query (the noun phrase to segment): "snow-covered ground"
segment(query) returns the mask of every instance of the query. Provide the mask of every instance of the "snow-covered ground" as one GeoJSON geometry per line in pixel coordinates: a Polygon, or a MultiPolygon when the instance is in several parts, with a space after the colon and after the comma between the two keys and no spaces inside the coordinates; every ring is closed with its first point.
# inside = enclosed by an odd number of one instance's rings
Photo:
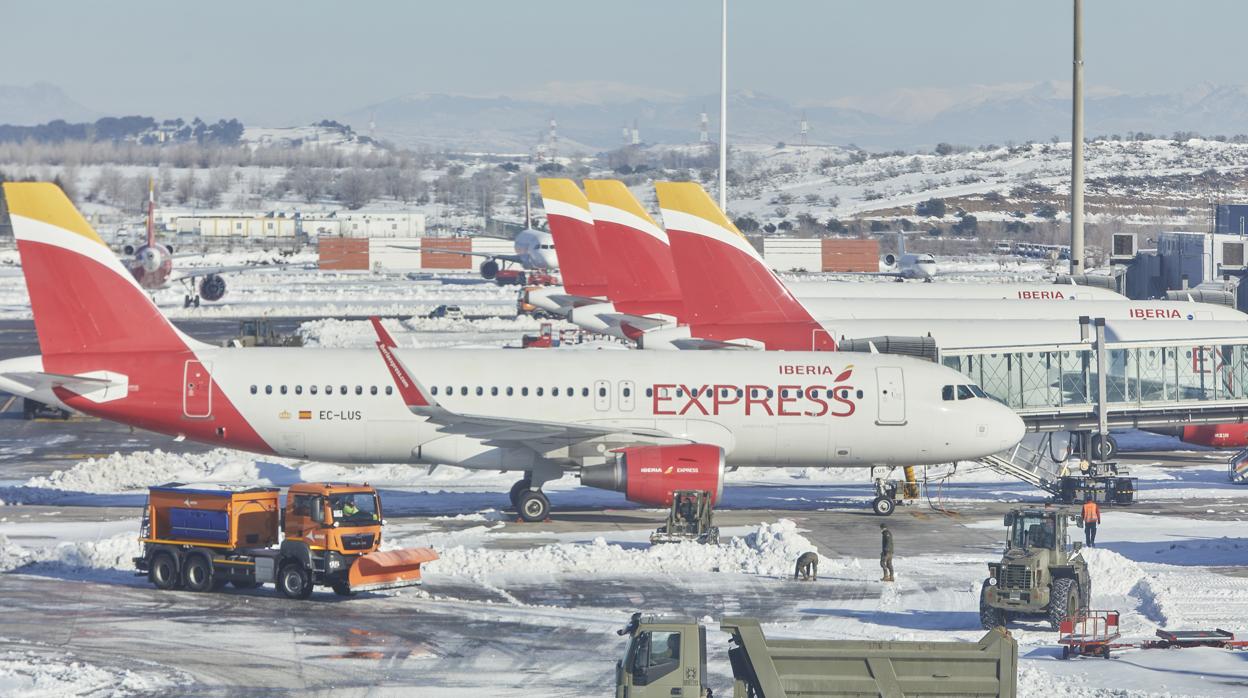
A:
{"type": "MultiPolygon", "coordinates": [[[[104,522],[59,521],[56,516],[31,516],[21,504],[112,506],[139,506],[148,483],[176,481],[199,485],[287,485],[302,480],[365,480],[383,488],[392,521],[387,546],[430,545],[442,558],[426,567],[426,590],[388,593],[377,597],[395,603],[450,607],[508,622],[530,622],[537,611],[545,624],[610,627],[625,615],[611,591],[636,584],[667,589],[676,597],[729,600],[737,593],[769,595],[768,636],[857,639],[976,640],[982,635],[977,614],[979,586],[995,551],[933,554],[899,547],[897,584],[879,585],[877,559],[823,553],[819,581],[833,594],[825,600],[795,591],[813,588],[786,582],[798,554],[821,547],[793,517],[725,527],[722,546],[676,545],[649,547],[645,530],[572,526],[546,533],[506,525],[505,492],[515,475],[392,465],[358,468],[270,459],[219,450],[196,455],[143,452],[92,459],[0,491],[0,572],[146,587],[127,573],[137,551],[137,517],[104,522]],[[411,517],[432,506],[440,512],[459,507],[459,514],[411,517]]],[[[1095,607],[1120,610],[1125,642],[1148,640],[1156,629],[1222,628],[1248,637],[1248,577],[1222,573],[1229,569],[1244,570],[1248,552],[1248,489],[1227,485],[1224,466],[1212,459],[1205,465],[1137,465],[1142,503],[1130,510],[1107,510],[1096,548],[1083,552],[1092,570],[1095,607]],[[1219,515],[1154,513],[1147,502],[1197,499],[1218,507],[1219,515]]],[[[1124,650],[1113,660],[1060,661],[1053,631],[1042,624],[1022,623],[1011,630],[1020,643],[1020,692],[1025,696],[1236,696],[1248,680],[1244,655],[1221,650],[1124,650]]],[[[730,473],[724,498],[725,511],[772,509],[803,515],[870,499],[870,486],[862,469],[746,469],[730,473]]],[[[46,647],[0,653],[0,690],[36,695],[98,691],[144,693],[178,678],[76,664],[71,654],[48,657],[46,647]]],[[[991,472],[964,467],[954,476],[946,503],[989,503],[1038,498],[1035,492],[991,472]]],[[[550,486],[553,500],[613,508],[630,507],[618,494],[581,488],[569,477],[550,486]]],[[[569,668],[599,682],[619,648],[605,638],[603,665],[569,668]]],[[[946,524],[995,536],[1001,521],[996,516],[946,524]]],[[[729,675],[720,641],[710,643],[713,675],[729,675]]],[[[1173,445],[1150,436],[1125,437],[1127,449],[1173,445]]]]}
{"type": "Polygon", "coordinates": [[[66,696],[110,696],[153,695],[175,693],[184,680],[167,674],[103,667],[79,660],[71,653],[36,645],[19,646],[0,650],[0,695],[16,698],[54,698],[66,696]]]}

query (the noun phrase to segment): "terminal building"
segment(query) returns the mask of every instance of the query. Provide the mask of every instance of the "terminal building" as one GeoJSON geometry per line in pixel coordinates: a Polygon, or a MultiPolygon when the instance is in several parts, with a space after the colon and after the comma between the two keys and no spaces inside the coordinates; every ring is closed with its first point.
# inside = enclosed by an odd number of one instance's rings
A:
{"type": "Polygon", "coordinates": [[[1135,233],[1117,233],[1113,236],[1110,260],[1119,290],[1132,299],[1172,298],[1185,299],[1189,296],[1194,300],[1221,303],[1243,310],[1248,309],[1248,285],[1239,283],[1248,269],[1245,263],[1248,238],[1239,234],[1176,231],[1159,233],[1155,249],[1139,249],[1135,233]]]}

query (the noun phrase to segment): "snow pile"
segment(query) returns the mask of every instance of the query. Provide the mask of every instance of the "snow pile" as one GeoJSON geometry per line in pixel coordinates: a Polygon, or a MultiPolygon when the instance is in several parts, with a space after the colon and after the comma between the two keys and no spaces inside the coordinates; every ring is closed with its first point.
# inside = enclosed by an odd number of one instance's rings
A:
{"type": "Polygon", "coordinates": [[[96,493],[124,492],[145,489],[154,484],[174,481],[189,482],[223,482],[256,481],[260,476],[255,459],[235,451],[218,449],[204,453],[172,454],[157,449],[152,451],[134,452],[126,454],[115,453],[103,458],[91,458],[81,462],[67,470],[57,470],[49,475],[31,478],[23,486],[30,488],[96,493]]]}
{"type": "Polygon", "coordinates": [[[91,541],[64,541],[48,547],[32,548],[22,547],[0,534],[0,573],[33,566],[44,569],[77,570],[133,570],[132,558],[142,554],[142,547],[138,540],[137,533],[126,533],[91,541]]]}
{"type": "Polygon", "coordinates": [[[1136,562],[1108,549],[1100,548],[1084,548],[1080,554],[1087,561],[1090,577],[1093,581],[1093,597],[1100,597],[1105,595],[1124,596],[1131,594],[1138,584],[1146,580],[1148,576],[1147,572],[1136,562]]]}
{"type": "Polygon", "coordinates": [[[165,692],[176,687],[178,683],[167,677],[121,669],[104,668],[78,660],[72,654],[46,651],[26,650],[8,650],[0,653],[0,695],[27,698],[78,695],[106,695],[110,696],[147,695],[165,692]]]}
{"type": "Polygon", "coordinates": [[[715,572],[748,574],[766,576],[786,576],[792,574],[796,558],[802,553],[817,550],[816,546],[799,533],[795,523],[787,518],[773,523],[762,523],[744,537],[731,538],[717,546],[689,542],[641,547],[626,547],[609,543],[601,536],[588,543],[561,543],[520,550],[501,550],[461,546],[438,547],[439,560],[425,566],[426,573],[465,576],[480,581],[489,576],[515,574],[583,574],[599,576],[687,572],[715,572]]]}

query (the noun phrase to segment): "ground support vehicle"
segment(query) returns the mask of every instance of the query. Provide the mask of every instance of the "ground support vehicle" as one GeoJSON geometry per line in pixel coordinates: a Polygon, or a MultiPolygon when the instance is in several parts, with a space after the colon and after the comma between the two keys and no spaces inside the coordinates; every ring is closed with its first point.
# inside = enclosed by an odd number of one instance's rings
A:
{"type": "Polygon", "coordinates": [[[432,311],[425,316],[430,319],[444,319],[456,321],[460,321],[465,319],[465,315],[460,307],[456,305],[444,305],[438,306],[432,311]]]}
{"type": "Polygon", "coordinates": [[[302,337],[296,334],[285,335],[277,332],[267,318],[240,320],[239,331],[235,338],[229,341],[225,346],[246,347],[298,347],[303,345],[302,337]]]}
{"type": "MultiPolygon", "coordinates": [[[[1001,628],[990,631],[978,642],[771,640],[766,638],[758,621],[750,618],[723,618],[719,628],[730,635],[729,661],[733,670],[733,698],[783,698],[805,696],[828,698],[871,696],[946,696],[1011,698],[1017,694],[1017,642],[1001,628]]],[[[624,659],[616,663],[616,698],[650,698],[678,696],[689,698],[711,698],[707,683],[706,628],[689,617],[643,615],[637,612],[619,633],[631,638],[624,659]]]]}
{"type": "Polygon", "coordinates": [[[160,589],[219,590],[228,583],[243,590],[271,582],[288,598],[307,599],[316,586],[331,587],[338,595],[349,596],[358,592],[420,584],[422,563],[437,559],[436,553],[427,547],[379,552],[384,522],[379,497],[372,486],[334,483],[299,483],[289,488],[284,509],[280,506],[278,488],[222,489],[196,489],[179,486],[150,487],[141,530],[142,555],[133,559],[137,570],[160,589]]]}
{"type": "Polygon", "coordinates": [[[650,535],[651,544],[693,541],[704,544],[719,544],[719,530],[713,523],[712,493],[704,490],[675,490],[673,494],[666,523],[650,535]]]}
{"type": "Polygon", "coordinates": [[[1059,624],[1059,642],[1062,646],[1062,659],[1080,656],[1092,656],[1109,659],[1115,649],[1174,649],[1198,647],[1209,647],[1227,649],[1248,649],[1248,640],[1237,640],[1233,633],[1221,629],[1209,630],[1156,630],[1157,639],[1136,643],[1124,643],[1116,641],[1120,638],[1118,611],[1094,611],[1090,610],[1077,613],[1059,624]]]}
{"type": "Polygon", "coordinates": [[[1108,659],[1113,648],[1125,646],[1115,642],[1120,638],[1119,623],[1119,611],[1083,610],[1060,622],[1059,627],[1059,642],[1062,646],[1062,658],[1067,659],[1073,656],[1098,656],[1108,659]]]}
{"type": "Polygon", "coordinates": [[[1090,464],[1086,472],[1062,475],[1058,482],[1059,490],[1055,498],[1061,503],[1070,504],[1083,502],[1089,496],[1099,503],[1114,505],[1128,505],[1134,503],[1137,486],[1137,479],[1130,476],[1128,471],[1119,468],[1117,464],[1112,462],[1095,462],[1090,464]]]}
{"type": "Polygon", "coordinates": [[[1007,549],[1000,562],[989,563],[989,575],[981,587],[980,604],[981,625],[986,628],[1004,626],[1012,619],[1026,616],[1047,618],[1054,630],[1065,619],[1088,607],[1091,596],[1091,580],[1086,562],[1080,554],[1083,544],[1070,541],[1068,531],[1074,518],[1065,513],[1051,508],[1039,509],[1014,509],[1005,515],[1004,524],[1007,529],[1007,549]]]}

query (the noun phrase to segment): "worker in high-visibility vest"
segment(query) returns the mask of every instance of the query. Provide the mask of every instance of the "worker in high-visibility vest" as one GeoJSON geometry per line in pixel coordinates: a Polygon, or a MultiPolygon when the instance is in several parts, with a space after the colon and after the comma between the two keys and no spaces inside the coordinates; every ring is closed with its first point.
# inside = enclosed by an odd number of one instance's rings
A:
{"type": "Polygon", "coordinates": [[[1092,495],[1087,495],[1082,508],[1082,518],[1086,545],[1090,547],[1095,547],[1095,540],[1097,527],[1101,520],[1100,510],[1092,495]]]}

